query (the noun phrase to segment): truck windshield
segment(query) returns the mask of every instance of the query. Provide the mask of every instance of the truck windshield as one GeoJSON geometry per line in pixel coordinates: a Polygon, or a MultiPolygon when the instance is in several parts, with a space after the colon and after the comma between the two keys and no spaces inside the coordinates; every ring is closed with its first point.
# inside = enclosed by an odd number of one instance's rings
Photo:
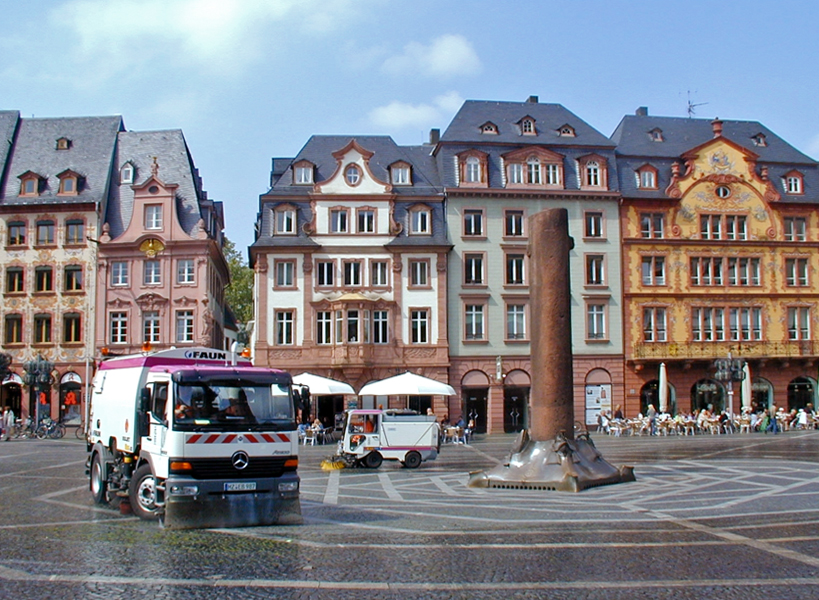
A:
{"type": "Polygon", "coordinates": [[[209,382],[198,382],[194,384],[180,383],[175,384],[173,416],[175,429],[182,430],[211,429],[274,429],[284,428],[293,423],[293,405],[289,385],[263,385],[209,382]]]}

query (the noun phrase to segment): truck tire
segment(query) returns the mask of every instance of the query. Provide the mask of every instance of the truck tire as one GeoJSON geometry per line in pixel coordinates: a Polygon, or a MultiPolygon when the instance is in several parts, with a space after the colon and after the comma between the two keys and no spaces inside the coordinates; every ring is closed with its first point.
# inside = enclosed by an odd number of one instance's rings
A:
{"type": "Polygon", "coordinates": [[[157,498],[156,481],[149,463],[143,463],[135,472],[131,480],[129,490],[129,498],[132,511],[136,515],[141,519],[150,521],[154,521],[159,519],[158,507],[156,502],[157,498]]]}
{"type": "Polygon", "coordinates": [[[99,452],[95,452],[92,459],[90,474],[90,490],[95,504],[107,504],[107,490],[106,469],[102,458],[99,452]]]}
{"type": "Polygon", "coordinates": [[[378,451],[373,451],[366,455],[362,460],[365,467],[373,469],[376,469],[380,467],[383,461],[382,455],[378,451]]]}
{"type": "Polygon", "coordinates": [[[418,468],[422,462],[422,458],[420,454],[416,451],[411,451],[406,454],[403,464],[406,468],[413,469],[418,468]]]}

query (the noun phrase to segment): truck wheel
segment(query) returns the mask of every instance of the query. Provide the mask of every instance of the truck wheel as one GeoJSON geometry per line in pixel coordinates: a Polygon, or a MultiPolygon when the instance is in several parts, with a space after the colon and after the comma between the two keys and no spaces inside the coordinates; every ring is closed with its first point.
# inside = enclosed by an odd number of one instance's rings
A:
{"type": "Polygon", "coordinates": [[[107,501],[106,497],[107,487],[107,482],[105,478],[105,468],[100,453],[98,452],[93,455],[90,474],[90,489],[93,499],[96,504],[105,504],[107,501]]]}
{"type": "Polygon", "coordinates": [[[405,457],[403,464],[406,468],[413,469],[418,468],[422,462],[422,458],[420,454],[416,451],[410,451],[405,457]]]}
{"type": "Polygon", "coordinates": [[[159,517],[156,500],[156,481],[149,463],[143,463],[135,472],[130,482],[129,495],[130,503],[133,513],[143,520],[157,520],[159,517]]]}
{"type": "Polygon", "coordinates": [[[366,468],[376,469],[380,467],[383,461],[382,455],[378,451],[373,451],[365,456],[362,461],[366,468]]]}

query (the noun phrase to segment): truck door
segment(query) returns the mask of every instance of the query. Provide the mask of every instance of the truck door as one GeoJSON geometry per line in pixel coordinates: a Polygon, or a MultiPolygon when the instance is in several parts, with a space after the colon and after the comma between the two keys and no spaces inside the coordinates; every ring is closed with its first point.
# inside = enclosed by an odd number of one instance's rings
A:
{"type": "Polygon", "coordinates": [[[148,413],[148,432],[142,443],[142,449],[154,455],[159,455],[163,449],[167,430],[168,418],[166,413],[169,387],[168,382],[154,382],[147,385],[151,390],[151,398],[148,413]]]}

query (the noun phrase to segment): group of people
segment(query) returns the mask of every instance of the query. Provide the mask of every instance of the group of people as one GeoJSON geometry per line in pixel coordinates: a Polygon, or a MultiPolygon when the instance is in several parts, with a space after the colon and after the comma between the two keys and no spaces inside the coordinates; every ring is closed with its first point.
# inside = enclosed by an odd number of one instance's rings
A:
{"type": "Polygon", "coordinates": [[[656,435],[672,433],[687,435],[698,433],[709,433],[714,434],[735,432],[748,433],[756,431],[774,434],[793,429],[815,429],[819,424],[819,418],[811,403],[804,408],[787,411],[774,405],[768,408],[755,411],[748,407],[743,407],[738,415],[729,415],[725,410],[717,412],[712,405],[687,413],[679,413],[675,415],[657,410],[653,404],[648,404],[645,414],[639,413],[635,419],[624,419],[620,405],[616,407],[613,415],[609,410],[600,411],[597,430],[618,436],[623,434],[642,435],[656,435]]]}

